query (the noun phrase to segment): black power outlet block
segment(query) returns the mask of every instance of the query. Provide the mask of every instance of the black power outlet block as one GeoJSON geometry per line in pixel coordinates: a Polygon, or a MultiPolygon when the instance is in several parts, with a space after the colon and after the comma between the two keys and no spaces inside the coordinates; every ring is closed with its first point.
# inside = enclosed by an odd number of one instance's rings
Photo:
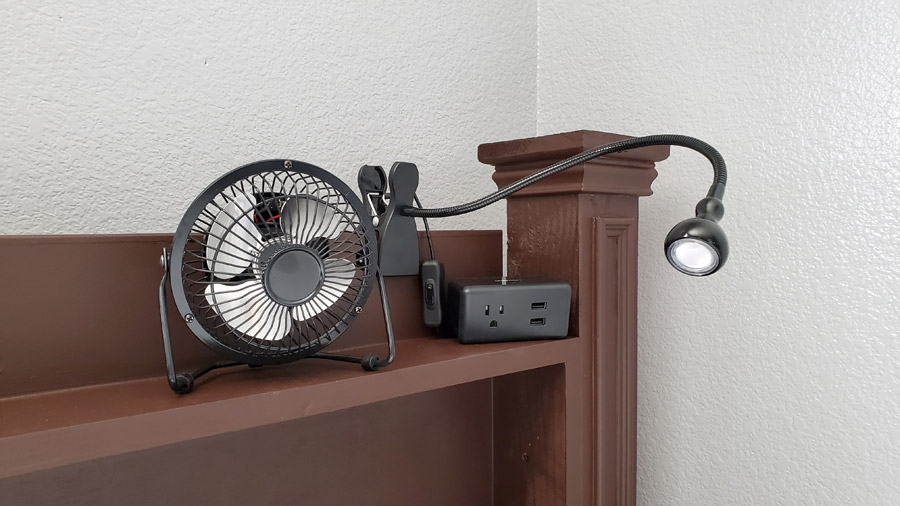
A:
{"type": "Polygon", "coordinates": [[[564,283],[527,282],[503,279],[494,280],[455,280],[449,283],[445,301],[441,330],[442,335],[455,337],[462,343],[478,343],[529,340],[567,337],[568,331],[569,311],[571,299],[571,287],[564,283]]]}

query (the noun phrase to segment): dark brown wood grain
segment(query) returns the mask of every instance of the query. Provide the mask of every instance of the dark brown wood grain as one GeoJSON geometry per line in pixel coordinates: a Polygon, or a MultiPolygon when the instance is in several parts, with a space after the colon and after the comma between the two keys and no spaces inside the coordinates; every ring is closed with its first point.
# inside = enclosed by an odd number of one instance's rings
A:
{"type": "Polygon", "coordinates": [[[62,505],[83,506],[202,505],[296,505],[488,506],[492,503],[491,451],[491,380],[481,381],[283,423],[211,437],[49,469],[0,481],[0,504],[7,506],[62,505]]]}
{"type": "Polygon", "coordinates": [[[559,394],[565,390],[565,366],[559,365],[507,375],[495,378],[493,398],[494,410],[494,505],[499,506],[536,505],[549,506],[562,506],[566,504],[566,425],[565,396],[559,394]]]}
{"type": "MultiPolygon", "coordinates": [[[[508,201],[508,274],[519,278],[538,277],[567,281],[574,287],[570,318],[570,333],[578,335],[580,360],[566,363],[567,505],[635,505],[637,379],[636,374],[638,196],[651,195],[650,186],[657,174],[653,164],[668,157],[669,147],[659,146],[628,151],[583,164],[546,179],[512,196],[508,201]]],[[[494,178],[499,187],[576,153],[627,137],[600,132],[580,131],[483,145],[479,149],[479,160],[496,166],[494,178]]]]}
{"type": "MultiPolygon", "coordinates": [[[[159,258],[164,247],[171,247],[171,235],[99,235],[91,236],[0,236],[0,277],[3,281],[2,322],[0,329],[0,398],[51,390],[161,376],[165,371],[157,297],[160,275],[159,258]]],[[[451,276],[494,276],[503,271],[499,231],[436,231],[433,238],[436,252],[451,276]]],[[[415,276],[387,279],[389,300],[394,311],[411,316],[394,318],[397,339],[430,335],[418,314],[422,311],[419,282],[415,276]]],[[[374,290],[359,317],[329,351],[384,342],[384,326],[378,291],[374,290]]],[[[179,370],[190,370],[217,359],[177,318],[178,313],[170,299],[169,310],[173,347],[179,370]]],[[[422,237],[421,255],[428,253],[422,237]]]]}
{"type": "Polygon", "coordinates": [[[465,346],[449,339],[422,338],[402,340],[398,345],[398,359],[392,366],[376,373],[362,371],[358,365],[312,360],[285,366],[265,367],[257,370],[229,369],[216,373],[189,395],[178,396],[170,392],[163,377],[58,391],[0,400],[0,479],[69,464],[253,428],[283,421],[302,418],[502,375],[571,361],[577,349],[577,339],[465,346]]]}

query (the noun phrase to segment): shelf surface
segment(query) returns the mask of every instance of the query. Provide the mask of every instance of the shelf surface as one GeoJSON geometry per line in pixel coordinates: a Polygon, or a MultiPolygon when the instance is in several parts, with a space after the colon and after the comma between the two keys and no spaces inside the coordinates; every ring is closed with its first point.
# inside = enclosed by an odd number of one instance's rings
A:
{"type": "MultiPolygon", "coordinates": [[[[198,380],[193,392],[183,396],[173,394],[162,377],[92,386],[10,398],[0,399],[0,478],[235,431],[316,415],[507,374],[576,360],[579,338],[530,342],[462,345],[453,340],[428,337],[400,340],[397,344],[397,358],[392,365],[378,372],[365,372],[356,364],[319,360],[302,360],[293,364],[252,369],[241,367],[220,370],[198,380]]],[[[382,345],[345,350],[357,355],[384,352],[382,345]]]]}

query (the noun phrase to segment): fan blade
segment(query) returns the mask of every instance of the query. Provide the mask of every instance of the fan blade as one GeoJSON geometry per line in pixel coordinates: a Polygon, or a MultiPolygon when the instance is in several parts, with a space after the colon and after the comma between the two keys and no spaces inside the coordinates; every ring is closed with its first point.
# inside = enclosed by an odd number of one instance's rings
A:
{"type": "Polygon", "coordinates": [[[230,279],[245,271],[252,263],[256,254],[262,247],[262,237],[253,221],[254,204],[245,196],[240,195],[226,205],[217,215],[208,232],[206,242],[206,256],[209,269],[216,278],[224,280],[230,279]]]}
{"type": "Polygon", "coordinates": [[[289,198],[282,209],[281,222],[283,230],[290,235],[295,244],[304,244],[318,237],[329,239],[337,238],[342,230],[342,220],[338,210],[332,206],[310,195],[289,198]]]}
{"type": "Polygon", "coordinates": [[[205,297],[214,310],[225,322],[230,327],[247,336],[268,341],[280,340],[287,335],[291,328],[292,322],[288,308],[276,303],[268,298],[261,284],[256,280],[235,284],[209,284],[205,290],[205,297]]]}
{"type": "Polygon", "coordinates": [[[322,286],[312,299],[301,305],[293,308],[292,313],[293,318],[299,321],[309,320],[332,306],[345,294],[356,276],[356,267],[348,260],[340,258],[336,259],[325,259],[323,263],[325,274],[325,280],[322,286]]]}

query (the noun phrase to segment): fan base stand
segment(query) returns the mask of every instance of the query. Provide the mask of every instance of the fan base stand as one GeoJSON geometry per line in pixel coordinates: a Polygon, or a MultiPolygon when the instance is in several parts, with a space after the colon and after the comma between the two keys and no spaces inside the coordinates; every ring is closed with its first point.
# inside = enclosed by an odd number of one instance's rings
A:
{"type": "MultiPolygon", "coordinates": [[[[176,373],[168,323],[165,289],[169,274],[169,252],[164,248],[160,263],[164,272],[159,287],[158,299],[161,319],[162,333],[166,362],[168,383],[173,392],[180,395],[191,392],[197,379],[213,370],[242,365],[246,365],[251,368],[261,367],[261,364],[251,364],[235,361],[220,361],[192,372],[176,373]]],[[[386,359],[380,359],[377,355],[367,354],[361,357],[338,354],[318,352],[307,357],[355,363],[360,364],[365,371],[375,371],[392,363],[395,357],[395,344],[384,280],[379,270],[376,274],[384,314],[389,353],[386,359]]]]}
{"type": "Polygon", "coordinates": [[[367,354],[361,357],[357,357],[338,354],[322,353],[318,353],[310,356],[309,358],[315,358],[339,361],[354,363],[359,363],[364,370],[369,371],[376,371],[385,364],[380,364],[381,361],[377,355],[371,354],[367,354]]]}
{"type": "Polygon", "coordinates": [[[252,368],[259,367],[261,365],[249,364],[245,364],[241,362],[231,361],[224,361],[215,363],[190,373],[182,373],[176,374],[174,383],[170,381],[169,384],[171,389],[175,392],[181,394],[190,392],[193,388],[195,380],[204,375],[216,369],[241,365],[247,365],[252,368]]]}

